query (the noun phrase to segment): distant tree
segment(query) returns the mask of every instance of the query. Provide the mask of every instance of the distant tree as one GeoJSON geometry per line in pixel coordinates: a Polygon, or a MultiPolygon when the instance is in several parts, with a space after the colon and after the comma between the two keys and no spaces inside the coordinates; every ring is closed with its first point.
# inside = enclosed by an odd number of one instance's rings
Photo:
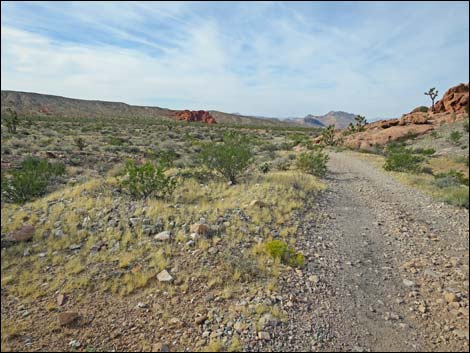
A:
{"type": "Polygon", "coordinates": [[[74,141],[76,145],[79,149],[80,151],[84,151],[83,150],[86,146],[86,144],[83,138],[82,137],[78,137],[74,139],[74,141]]]}
{"type": "Polygon", "coordinates": [[[324,145],[329,145],[331,146],[335,144],[335,139],[334,141],[335,133],[335,125],[329,125],[328,127],[323,129],[322,134],[322,141],[324,145]]]}
{"type": "Polygon", "coordinates": [[[355,117],[356,125],[355,130],[358,131],[364,131],[365,129],[365,125],[367,125],[367,121],[365,117],[360,115],[358,115],[355,117]]]}
{"type": "Polygon", "coordinates": [[[434,87],[429,90],[430,91],[423,93],[428,96],[429,96],[432,101],[432,109],[433,113],[435,111],[434,107],[434,103],[435,99],[436,98],[438,94],[438,89],[437,91],[434,87]]]}
{"type": "Polygon", "coordinates": [[[4,120],[8,130],[11,133],[16,133],[17,126],[19,121],[17,112],[11,108],[7,108],[3,113],[4,120]]]}

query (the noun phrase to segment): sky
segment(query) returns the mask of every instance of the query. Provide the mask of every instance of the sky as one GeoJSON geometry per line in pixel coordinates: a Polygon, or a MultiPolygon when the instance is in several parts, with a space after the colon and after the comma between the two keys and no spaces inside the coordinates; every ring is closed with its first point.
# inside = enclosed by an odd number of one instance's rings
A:
{"type": "Polygon", "coordinates": [[[157,106],[174,109],[202,109],[271,117],[302,117],[308,114],[321,115],[335,109],[363,115],[370,120],[398,117],[420,105],[430,105],[429,98],[422,93],[432,87],[439,89],[439,99],[447,89],[459,83],[469,81],[469,2],[154,2],[29,2],[1,1],[1,89],[52,94],[75,98],[117,101],[138,105],[157,106]]]}

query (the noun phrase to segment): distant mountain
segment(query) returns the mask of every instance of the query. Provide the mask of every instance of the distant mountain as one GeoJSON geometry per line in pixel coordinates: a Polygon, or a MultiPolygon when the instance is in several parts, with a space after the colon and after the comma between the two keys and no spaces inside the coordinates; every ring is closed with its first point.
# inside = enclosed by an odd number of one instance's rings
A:
{"type": "Polygon", "coordinates": [[[347,127],[351,122],[355,122],[354,118],[358,115],[341,111],[331,111],[324,115],[320,116],[316,116],[310,114],[302,118],[297,118],[285,119],[287,121],[299,124],[306,126],[315,127],[325,127],[329,125],[335,125],[337,129],[342,129],[347,127]]]}
{"type": "MultiPolygon", "coordinates": [[[[45,116],[71,118],[131,118],[135,117],[159,119],[163,120],[176,119],[175,113],[180,111],[157,107],[149,106],[136,106],[118,102],[111,102],[95,100],[87,100],[68,98],[59,96],[36,93],[1,90],[1,108],[3,110],[9,107],[14,108],[20,115],[32,117],[37,116],[45,116]]],[[[285,126],[290,127],[299,125],[289,122],[276,119],[266,119],[250,116],[246,116],[215,111],[208,111],[215,119],[217,123],[242,125],[263,126],[285,126]]]]}

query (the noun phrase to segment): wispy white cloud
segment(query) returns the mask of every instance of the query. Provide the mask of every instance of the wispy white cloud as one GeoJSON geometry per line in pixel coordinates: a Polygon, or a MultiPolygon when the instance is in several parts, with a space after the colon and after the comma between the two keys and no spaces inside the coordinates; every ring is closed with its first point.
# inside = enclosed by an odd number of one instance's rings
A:
{"type": "Polygon", "coordinates": [[[146,3],[81,3],[25,3],[2,2],[2,48],[1,81],[2,89],[33,91],[89,99],[117,100],[135,104],[164,106],[177,109],[215,109],[232,112],[283,117],[325,113],[330,110],[343,110],[364,114],[370,118],[397,116],[426,101],[422,92],[431,86],[437,86],[443,90],[457,83],[468,81],[468,3],[401,4],[373,3],[254,3],[146,3]]]}

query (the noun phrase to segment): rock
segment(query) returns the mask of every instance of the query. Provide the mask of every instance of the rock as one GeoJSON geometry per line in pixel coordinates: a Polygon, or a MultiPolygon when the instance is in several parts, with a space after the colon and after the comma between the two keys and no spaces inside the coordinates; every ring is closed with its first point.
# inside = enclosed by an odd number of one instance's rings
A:
{"type": "Polygon", "coordinates": [[[453,87],[446,91],[442,99],[438,101],[435,105],[435,113],[441,113],[445,112],[456,113],[465,113],[469,103],[469,84],[464,84],[462,83],[453,87]]]}
{"type": "Polygon", "coordinates": [[[174,114],[174,118],[175,116],[176,120],[181,120],[191,122],[201,122],[209,124],[216,124],[216,120],[214,118],[209,112],[202,110],[197,111],[183,110],[184,111],[179,111],[175,113],[174,114]]]}
{"type": "Polygon", "coordinates": [[[139,302],[137,305],[137,307],[142,309],[150,307],[147,305],[149,304],[142,303],[144,302],[139,302]]]}
{"type": "Polygon", "coordinates": [[[164,343],[157,343],[152,345],[152,352],[170,352],[170,348],[168,344],[164,343]]]}
{"type": "Polygon", "coordinates": [[[69,342],[69,346],[72,348],[75,348],[76,349],[80,347],[81,345],[80,341],[76,340],[73,340],[69,342]]]}
{"type": "Polygon", "coordinates": [[[171,232],[169,231],[165,231],[161,232],[154,237],[155,240],[161,241],[165,241],[170,240],[171,236],[171,232]]]}
{"type": "Polygon", "coordinates": [[[204,322],[209,318],[205,315],[198,317],[195,319],[195,323],[198,325],[200,325],[204,323],[204,322]]]}
{"type": "Polygon", "coordinates": [[[79,244],[74,244],[72,245],[68,248],[72,251],[81,249],[81,245],[79,244]]]}
{"type": "Polygon", "coordinates": [[[269,333],[264,331],[260,331],[259,333],[258,331],[258,339],[260,340],[264,340],[269,341],[270,339],[270,335],[269,333]]]}
{"type": "Polygon", "coordinates": [[[271,326],[273,327],[277,325],[278,321],[272,314],[267,313],[262,316],[259,321],[259,325],[263,328],[268,327],[266,326],[271,326]]]}
{"type": "Polygon", "coordinates": [[[262,208],[267,206],[268,205],[264,202],[260,200],[253,200],[250,204],[251,207],[257,207],[262,208]]]}
{"type": "Polygon", "coordinates": [[[404,285],[408,287],[412,287],[415,286],[415,282],[414,282],[410,280],[404,279],[403,282],[404,285]]]}
{"type": "Polygon", "coordinates": [[[458,302],[459,298],[453,293],[451,292],[447,292],[444,294],[445,300],[449,303],[458,302]]]}
{"type": "Polygon", "coordinates": [[[67,299],[67,296],[64,294],[59,294],[57,297],[57,305],[60,306],[64,305],[67,299]]]}
{"type": "Polygon", "coordinates": [[[173,278],[166,270],[164,270],[157,274],[157,277],[158,281],[163,282],[170,282],[174,279],[173,278]]]}
{"type": "Polygon", "coordinates": [[[30,241],[33,237],[35,233],[35,227],[31,225],[27,224],[25,224],[20,228],[12,232],[10,236],[11,239],[16,242],[23,242],[30,241]]]}
{"type": "Polygon", "coordinates": [[[30,248],[28,248],[24,250],[23,255],[25,257],[30,256],[31,252],[30,248]]]}
{"type": "Polygon", "coordinates": [[[196,223],[191,226],[190,231],[191,233],[195,233],[200,235],[204,235],[208,233],[210,231],[210,227],[207,225],[203,223],[196,223]]]}
{"type": "Polygon", "coordinates": [[[64,236],[64,233],[62,229],[58,229],[56,230],[55,230],[53,234],[55,235],[53,236],[60,238],[64,236]]]}
{"type": "Polygon", "coordinates": [[[422,313],[426,313],[427,312],[427,308],[424,304],[420,304],[422,305],[419,305],[418,310],[419,311],[422,313]]]}
{"type": "Polygon", "coordinates": [[[308,277],[309,281],[315,284],[319,282],[319,277],[316,275],[312,275],[308,277]]]}
{"type": "Polygon", "coordinates": [[[75,312],[63,312],[58,315],[58,319],[60,327],[61,326],[66,326],[71,324],[75,322],[79,319],[79,314],[75,312]]]}

